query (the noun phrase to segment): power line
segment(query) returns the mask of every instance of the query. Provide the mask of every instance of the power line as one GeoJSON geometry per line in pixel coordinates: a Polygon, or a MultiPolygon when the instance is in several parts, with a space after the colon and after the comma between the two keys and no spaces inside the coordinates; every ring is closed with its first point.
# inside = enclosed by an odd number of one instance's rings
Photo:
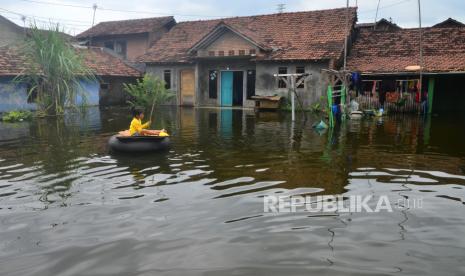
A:
{"type": "Polygon", "coordinates": [[[412,0],[403,0],[390,4],[383,6],[379,6],[379,8],[375,9],[364,10],[357,12],[362,14],[365,13],[370,13],[379,10],[388,8],[402,4],[406,2],[410,2],[412,0]]]}
{"type": "MultiPolygon", "coordinates": [[[[113,12],[128,13],[149,14],[153,15],[172,16],[196,17],[209,17],[214,18],[227,17],[225,16],[201,15],[189,14],[164,13],[158,12],[143,11],[131,10],[122,10],[100,7],[100,6],[96,8],[99,10],[113,12]]],[[[93,6],[87,6],[71,4],[67,4],[51,2],[44,1],[30,0],[18,0],[20,1],[40,4],[47,5],[62,6],[67,7],[78,8],[89,9],[93,9],[93,6]]]]}
{"type": "MultiPolygon", "coordinates": [[[[67,29],[81,31],[87,29],[86,27],[71,27],[69,26],[74,24],[65,24],[58,22],[49,21],[37,19],[31,16],[27,16],[19,14],[20,13],[10,12],[8,10],[8,13],[13,14],[18,16],[20,18],[15,18],[8,16],[3,16],[5,17],[12,20],[21,20],[23,24],[23,27],[25,27],[26,19],[29,23],[42,22],[40,23],[51,24],[58,24],[66,28],[67,29]]],[[[6,12],[4,11],[0,11],[1,13],[6,12]]],[[[0,8],[0,10],[5,10],[1,8],[0,8]]],[[[77,26],[81,26],[83,25],[79,25],[77,26]]]]}
{"type": "Polygon", "coordinates": [[[2,8],[0,8],[0,10],[7,13],[14,14],[20,16],[30,17],[35,18],[40,18],[49,20],[64,21],[77,22],[88,23],[86,24],[81,24],[71,23],[67,23],[68,25],[83,26],[89,27],[91,26],[89,22],[85,21],[73,20],[71,20],[60,18],[46,17],[33,15],[29,14],[25,14],[9,10],[2,8]]]}

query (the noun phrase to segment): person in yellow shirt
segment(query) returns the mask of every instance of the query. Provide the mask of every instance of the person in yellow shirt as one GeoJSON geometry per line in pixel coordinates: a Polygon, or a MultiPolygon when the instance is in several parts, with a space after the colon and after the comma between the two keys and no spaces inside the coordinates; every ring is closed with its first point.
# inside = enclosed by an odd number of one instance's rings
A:
{"type": "Polygon", "coordinates": [[[160,130],[152,130],[146,129],[150,126],[151,122],[151,121],[145,122],[147,123],[142,124],[142,121],[144,117],[144,113],[143,110],[137,108],[133,110],[133,118],[130,125],[129,131],[131,136],[143,136],[147,135],[162,136],[167,136],[165,131],[164,129],[160,130]]]}

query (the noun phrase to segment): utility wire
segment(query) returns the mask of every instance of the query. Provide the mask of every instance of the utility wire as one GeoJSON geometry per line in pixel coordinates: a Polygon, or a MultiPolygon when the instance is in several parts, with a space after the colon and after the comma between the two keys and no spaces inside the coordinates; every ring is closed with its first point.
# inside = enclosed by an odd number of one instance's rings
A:
{"type": "MultiPolygon", "coordinates": [[[[131,10],[122,10],[100,7],[101,6],[97,7],[98,10],[114,12],[128,13],[149,14],[155,15],[174,16],[195,17],[209,17],[214,18],[227,17],[225,16],[201,15],[189,14],[164,13],[158,12],[143,11],[131,10]]],[[[75,8],[92,9],[93,9],[93,6],[88,6],[71,4],[67,4],[51,2],[44,1],[30,0],[17,0],[20,1],[34,3],[46,5],[62,6],[75,8]]]]}
{"type": "Polygon", "coordinates": [[[88,27],[92,26],[91,25],[90,22],[85,21],[71,20],[61,18],[57,18],[38,16],[29,14],[25,14],[9,10],[2,8],[0,8],[0,11],[2,11],[6,13],[14,14],[15,15],[28,17],[36,19],[37,18],[39,18],[58,21],[65,21],[76,22],[87,23],[89,24],[85,24],[67,23],[67,25],[83,26],[88,27]]]}
{"type": "Polygon", "coordinates": [[[403,0],[390,4],[384,6],[380,6],[376,9],[372,9],[364,10],[357,12],[362,14],[365,13],[370,13],[379,10],[388,8],[402,4],[408,2],[412,1],[410,0],[403,0]]]}

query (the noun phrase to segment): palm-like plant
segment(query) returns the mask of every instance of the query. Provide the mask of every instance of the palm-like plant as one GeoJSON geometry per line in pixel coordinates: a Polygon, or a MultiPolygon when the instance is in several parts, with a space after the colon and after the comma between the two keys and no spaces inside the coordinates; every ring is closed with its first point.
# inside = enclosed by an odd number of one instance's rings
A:
{"type": "Polygon", "coordinates": [[[75,102],[78,95],[82,98],[85,104],[86,94],[80,82],[87,81],[95,81],[95,77],[91,69],[85,65],[83,53],[78,52],[64,36],[59,25],[51,25],[48,30],[41,30],[34,23],[29,29],[24,45],[20,49],[26,61],[26,66],[22,73],[16,79],[16,81],[30,84],[29,94],[35,93],[39,111],[45,114],[63,114],[65,107],[76,107],[75,102]]]}

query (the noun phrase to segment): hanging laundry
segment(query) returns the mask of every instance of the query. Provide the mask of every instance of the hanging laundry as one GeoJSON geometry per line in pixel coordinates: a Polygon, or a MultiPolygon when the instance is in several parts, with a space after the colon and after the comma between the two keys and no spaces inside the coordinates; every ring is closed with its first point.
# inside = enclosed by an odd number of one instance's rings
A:
{"type": "Polygon", "coordinates": [[[356,92],[356,96],[358,96],[362,91],[362,85],[361,74],[358,72],[353,72],[351,76],[352,82],[354,89],[356,92]]]}

